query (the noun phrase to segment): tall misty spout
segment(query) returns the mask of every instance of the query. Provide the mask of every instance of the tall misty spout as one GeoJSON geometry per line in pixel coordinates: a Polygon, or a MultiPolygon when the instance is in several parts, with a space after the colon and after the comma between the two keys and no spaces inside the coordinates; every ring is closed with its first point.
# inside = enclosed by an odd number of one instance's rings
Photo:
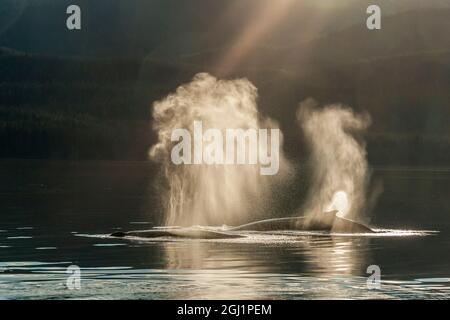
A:
{"type": "Polygon", "coordinates": [[[202,73],[196,75],[191,82],[181,86],[173,93],[153,105],[154,128],[158,134],[158,142],[150,149],[150,158],[162,163],[166,188],[163,192],[166,215],[166,224],[185,226],[200,224],[205,225],[237,224],[258,218],[270,202],[271,190],[280,180],[288,165],[281,151],[281,135],[276,124],[270,118],[264,118],[259,114],[256,102],[257,96],[257,89],[247,79],[227,80],[219,80],[208,74],[202,73]],[[241,138],[232,141],[230,132],[241,138]],[[174,156],[181,155],[174,160],[174,156]]]}
{"type": "Polygon", "coordinates": [[[297,114],[299,124],[303,130],[311,151],[313,174],[308,199],[304,208],[307,217],[320,219],[324,211],[337,210],[339,215],[351,219],[360,218],[365,204],[366,191],[369,180],[369,173],[365,145],[362,135],[370,124],[370,117],[366,114],[356,114],[348,107],[340,105],[330,105],[322,108],[318,107],[315,101],[309,99],[300,104],[297,114]]]}

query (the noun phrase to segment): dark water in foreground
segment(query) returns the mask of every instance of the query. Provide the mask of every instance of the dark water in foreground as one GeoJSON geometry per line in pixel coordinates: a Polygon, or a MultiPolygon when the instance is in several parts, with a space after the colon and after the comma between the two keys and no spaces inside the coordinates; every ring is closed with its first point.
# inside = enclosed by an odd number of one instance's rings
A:
{"type": "Polygon", "coordinates": [[[155,177],[148,163],[96,162],[75,163],[40,161],[1,161],[0,167],[0,298],[5,299],[198,299],[240,299],[267,298],[272,299],[371,298],[404,299],[421,298],[450,299],[450,169],[382,168],[375,171],[374,178],[383,182],[384,190],[374,211],[372,223],[376,227],[402,230],[383,237],[353,236],[328,236],[304,233],[250,234],[247,239],[219,240],[135,241],[107,238],[100,235],[119,229],[142,229],[152,226],[160,209],[156,207],[156,194],[147,187],[155,177]],[[81,269],[81,290],[69,290],[66,285],[67,278],[66,267],[77,264],[81,269]],[[368,265],[378,265],[381,270],[381,289],[367,289],[368,265]],[[438,233],[408,232],[404,230],[436,230],[438,233]]]}

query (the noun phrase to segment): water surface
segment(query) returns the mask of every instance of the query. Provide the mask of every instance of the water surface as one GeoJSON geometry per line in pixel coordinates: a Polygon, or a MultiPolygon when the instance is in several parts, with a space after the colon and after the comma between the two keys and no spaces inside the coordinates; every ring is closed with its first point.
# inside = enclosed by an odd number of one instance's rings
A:
{"type": "Polygon", "coordinates": [[[450,299],[450,239],[448,190],[450,190],[450,170],[443,168],[377,168],[374,173],[374,179],[382,182],[384,190],[372,214],[371,224],[378,228],[393,229],[387,236],[370,236],[328,235],[313,233],[280,232],[272,234],[250,233],[246,239],[214,240],[191,240],[159,239],[150,241],[114,239],[104,235],[117,230],[144,229],[156,225],[162,216],[157,193],[150,187],[155,178],[155,168],[144,162],[88,162],[14,161],[0,161],[0,298],[5,299],[258,299],[339,299],[375,298],[396,299],[450,299]],[[74,264],[81,268],[81,290],[69,290],[66,285],[67,277],[66,268],[74,264]],[[381,270],[381,289],[369,290],[367,286],[367,268],[371,265],[378,265],[381,270]]]}

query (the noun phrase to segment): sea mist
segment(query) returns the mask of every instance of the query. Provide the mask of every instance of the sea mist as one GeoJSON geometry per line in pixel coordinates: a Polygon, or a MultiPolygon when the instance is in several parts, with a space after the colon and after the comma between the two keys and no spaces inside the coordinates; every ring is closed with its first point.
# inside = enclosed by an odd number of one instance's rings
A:
{"type": "Polygon", "coordinates": [[[305,215],[310,218],[320,219],[323,212],[334,210],[340,211],[337,215],[352,219],[360,218],[364,208],[367,188],[370,176],[365,145],[362,135],[371,123],[370,116],[366,114],[356,114],[349,107],[341,105],[330,105],[320,108],[314,100],[308,99],[300,104],[297,114],[297,118],[300,126],[303,130],[311,151],[312,182],[309,188],[309,195],[303,209],[305,215]]]}
{"type": "MultiPolygon", "coordinates": [[[[161,192],[164,198],[166,225],[190,226],[195,225],[233,225],[260,218],[268,209],[274,188],[279,184],[288,170],[289,166],[282,153],[282,137],[280,133],[279,166],[278,174],[272,176],[260,175],[260,164],[206,164],[200,161],[195,164],[175,164],[171,159],[172,150],[177,143],[172,140],[173,130],[186,129],[194,136],[194,123],[201,122],[203,130],[213,129],[222,131],[224,137],[227,129],[257,130],[278,128],[273,120],[260,116],[257,105],[257,90],[247,79],[219,80],[205,72],[197,75],[190,82],[179,87],[165,98],[153,104],[153,123],[158,135],[158,141],[150,150],[150,158],[160,162],[164,173],[165,187],[161,192]]],[[[256,146],[246,143],[246,154],[271,153],[270,144],[259,143],[256,147],[263,150],[250,150],[256,146]]],[[[202,140],[202,144],[207,145],[208,141],[202,140]]]]}

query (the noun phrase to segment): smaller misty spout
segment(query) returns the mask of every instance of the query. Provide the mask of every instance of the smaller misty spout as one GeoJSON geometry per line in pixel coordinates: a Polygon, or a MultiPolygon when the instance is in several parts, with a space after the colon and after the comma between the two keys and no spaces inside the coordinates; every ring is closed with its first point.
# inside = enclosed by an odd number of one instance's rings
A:
{"type": "Polygon", "coordinates": [[[303,131],[311,151],[311,161],[313,169],[310,191],[304,209],[305,216],[313,221],[317,221],[323,218],[323,212],[337,209],[339,217],[361,220],[361,216],[364,209],[368,184],[370,176],[365,145],[362,135],[371,123],[370,116],[366,114],[355,114],[351,108],[341,105],[329,105],[321,108],[313,99],[308,99],[300,104],[297,114],[298,122],[303,131]]]}

